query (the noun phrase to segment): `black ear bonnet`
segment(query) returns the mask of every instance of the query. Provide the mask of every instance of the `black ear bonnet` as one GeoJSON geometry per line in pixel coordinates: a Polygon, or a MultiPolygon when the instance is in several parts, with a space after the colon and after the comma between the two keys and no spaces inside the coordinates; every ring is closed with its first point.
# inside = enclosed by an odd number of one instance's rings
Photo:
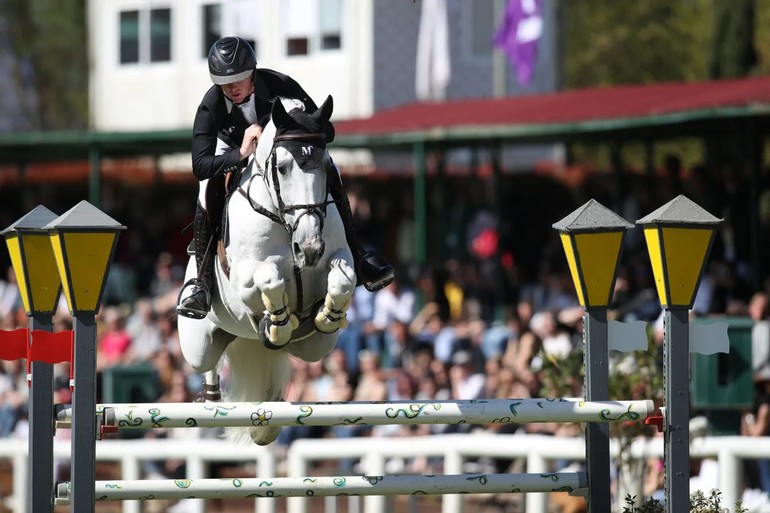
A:
{"type": "Polygon", "coordinates": [[[290,153],[301,168],[319,168],[326,151],[326,139],[324,133],[324,125],[327,123],[315,118],[299,108],[295,108],[288,112],[290,122],[282,122],[280,126],[276,126],[276,139],[275,146],[284,148],[290,153]],[[288,139],[280,140],[281,136],[304,135],[317,134],[317,137],[310,137],[297,140],[288,139]]]}

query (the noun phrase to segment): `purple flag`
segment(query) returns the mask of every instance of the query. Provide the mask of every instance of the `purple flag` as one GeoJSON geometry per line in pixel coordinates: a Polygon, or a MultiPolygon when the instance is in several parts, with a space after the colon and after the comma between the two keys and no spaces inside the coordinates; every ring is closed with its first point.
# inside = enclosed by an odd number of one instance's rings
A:
{"type": "Polygon", "coordinates": [[[525,86],[530,85],[535,68],[538,42],[543,33],[542,0],[509,0],[506,9],[504,18],[493,39],[495,46],[502,49],[506,54],[511,64],[515,69],[519,83],[525,86]]]}

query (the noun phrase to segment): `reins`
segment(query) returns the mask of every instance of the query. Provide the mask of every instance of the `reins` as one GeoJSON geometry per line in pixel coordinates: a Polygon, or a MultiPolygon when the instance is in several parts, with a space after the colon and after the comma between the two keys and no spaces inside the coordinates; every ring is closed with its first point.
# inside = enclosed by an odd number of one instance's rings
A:
{"type": "MultiPolygon", "coordinates": [[[[325,200],[319,203],[286,205],[281,195],[280,184],[278,178],[278,171],[276,151],[276,143],[283,141],[310,141],[317,140],[325,142],[325,133],[308,133],[306,134],[282,134],[274,137],[270,153],[265,162],[264,169],[260,168],[255,160],[254,165],[261,171],[253,174],[249,177],[246,191],[241,187],[236,188],[248,201],[251,209],[286,229],[290,242],[302,216],[315,213],[319,219],[321,232],[323,231],[326,217],[326,208],[334,200],[325,200]],[[257,202],[252,198],[251,189],[254,179],[258,175],[262,176],[266,188],[270,187],[266,174],[269,169],[272,175],[272,184],[277,203],[277,213],[270,210],[257,202]],[[301,210],[300,214],[296,216],[293,224],[286,219],[286,212],[301,210]]],[[[303,312],[303,290],[300,269],[292,252],[294,274],[297,284],[297,296],[298,312],[303,312]]],[[[328,197],[329,187],[327,180],[326,193],[324,197],[328,197]]]]}

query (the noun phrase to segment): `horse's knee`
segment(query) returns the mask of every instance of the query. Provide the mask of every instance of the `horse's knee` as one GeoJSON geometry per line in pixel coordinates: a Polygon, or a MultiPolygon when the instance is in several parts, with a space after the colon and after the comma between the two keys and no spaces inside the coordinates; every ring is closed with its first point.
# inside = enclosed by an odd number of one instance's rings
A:
{"type": "Polygon", "coordinates": [[[356,277],[355,272],[346,260],[340,258],[332,260],[328,277],[327,292],[336,299],[337,297],[352,296],[356,283],[356,277]]]}
{"type": "Polygon", "coordinates": [[[285,285],[284,280],[275,264],[268,262],[261,262],[254,260],[246,260],[239,263],[233,274],[239,297],[244,304],[256,310],[262,309],[259,306],[263,293],[277,301],[282,297],[285,285]]]}

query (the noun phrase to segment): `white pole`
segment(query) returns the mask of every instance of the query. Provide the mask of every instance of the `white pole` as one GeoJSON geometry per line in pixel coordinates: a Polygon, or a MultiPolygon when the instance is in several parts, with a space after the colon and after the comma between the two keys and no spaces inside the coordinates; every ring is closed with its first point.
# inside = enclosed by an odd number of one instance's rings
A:
{"type": "MultiPolygon", "coordinates": [[[[519,493],[569,491],[586,488],[587,480],[584,472],[563,472],[557,473],[520,474],[397,475],[373,476],[342,476],[262,479],[264,478],[177,480],[95,481],[96,496],[105,501],[147,498],[149,494],[155,499],[172,499],[191,498],[200,499],[229,498],[333,496],[355,494],[370,496],[409,495],[417,494],[432,495],[479,493],[519,493]]],[[[66,481],[57,486],[57,505],[68,504],[72,485],[66,481]]]]}
{"type": "MultiPolygon", "coordinates": [[[[429,424],[468,424],[554,422],[602,422],[642,420],[654,414],[654,406],[651,400],[627,401],[587,401],[575,398],[528,398],[524,399],[499,399],[466,401],[400,402],[298,403],[281,402],[109,404],[97,405],[97,411],[103,416],[105,424],[116,426],[120,429],[140,429],[186,427],[209,427],[294,426],[429,424]]],[[[57,428],[70,427],[72,408],[65,408],[57,415],[57,428]]]]}

